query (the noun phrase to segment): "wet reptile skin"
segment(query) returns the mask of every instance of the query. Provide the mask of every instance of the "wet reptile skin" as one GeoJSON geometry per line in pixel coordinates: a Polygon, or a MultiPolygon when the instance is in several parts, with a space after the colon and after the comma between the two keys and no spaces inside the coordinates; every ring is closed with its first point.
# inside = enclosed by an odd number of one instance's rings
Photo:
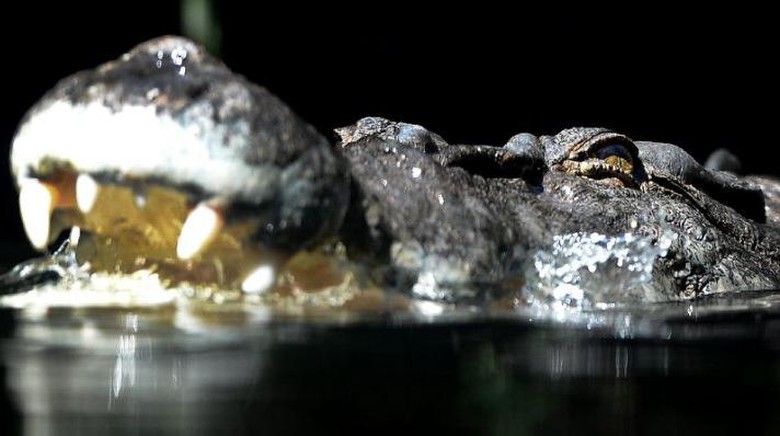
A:
{"type": "MultiPolygon", "coordinates": [[[[657,288],[674,295],[691,295],[703,291],[777,287],[780,282],[780,227],[765,223],[765,203],[770,214],[777,213],[777,196],[765,199],[762,191],[748,180],[701,167],[680,148],[667,144],[633,141],[604,129],[574,128],[549,137],[520,134],[503,146],[450,146],[418,126],[403,125],[380,119],[366,119],[340,132],[347,141],[338,148],[348,161],[352,176],[362,200],[355,205],[378,216],[373,233],[387,240],[420,246],[424,252],[461,264],[474,277],[495,281],[526,260],[529,254],[548,245],[554,235],[579,232],[595,232],[614,236],[625,232],[653,237],[666,230],[678,236],[667,255],[656,260],[653,277],[657,288]],[[629,187],[606,174],[599,179],[565,171],[559,162],[584,158],[571,152],[588,141],[605,147],[621,143],[634,162],[633,184],[629,187]]],[[[763,178],[765,186],[778,187],[775,179],[763,178]]]]}
{"type": "MultiPolygon", "coordinates": [[[[778,219],[780,183],[771,177],[745,178],[700,166],[684,150],[669,144],[636,141],[602,128],[572,128],[552,136],[516,135],[502,146],[450,144],[422,127],[370,117],[336,131],[341,140],[333,145],[298,118],[272,94],[234,74],[191,42],[170,36],[145,43],[115,62],[65,79],[32,109],[19,130],[29,129],[30,121],[58,101],[76,107],[87,104],[103,105],[120,116],[127,106],[153,107],[159,116],[166,115],[185,128],[195,126],[201,140],[199,152],[219,156],[228,163],[251,168],[242,184],[207,181],[191,176],[171,177],[185,161],[131,175],[109,163],[88,170],[94,177],[113,183],[152,182],[184,190],[196,200],[219,196],[243,214],[256,215],[264,228],[284,230],[255,235],[255,243],[291,250],[338,238],[357,262],[393,272],[392,277],[412,277],[429,265],[446,265],[447,274],[440,280],[462,283],[494,283],[522,274],[532,253],[548,248],[554,235],[582,232],[615,235],[627,233],[653,238],[666,231],[677,235],[667,254],[654,262],[653,285],[668,296],[692,296],[701,292],[780,287],[780,229],[778,219]],[[187,51],[183,62],[171,62],[178,50],[187,51]],[[212,136],[214,126],[227,127],[212,136]]],[[[85,172],[65,151],[56,159],[29,160],[13,159],[15,177],[44,177],[57,166],[85,172]]]]}

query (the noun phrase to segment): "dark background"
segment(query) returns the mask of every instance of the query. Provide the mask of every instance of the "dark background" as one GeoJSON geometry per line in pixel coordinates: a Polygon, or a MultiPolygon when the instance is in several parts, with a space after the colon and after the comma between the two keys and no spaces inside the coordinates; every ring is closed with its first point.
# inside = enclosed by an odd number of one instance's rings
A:
{"type": "MultiPolygon", "coordinates": [[[[729,147],[741,157],[747,172],[780,174],[776,157],[777,33],[776,14],[763,10],[725,8],[617,10],[565,9],[537,11],[535,6],[513,11],[499,10],[484,2],[427,13],[400,3],[371,3],[361,7],[312,9],[303,4],[245,7],[222,3],[217,8],[222,30],[222,58],[235,70],[272,90],[324,133],[366,115],[379,115],[424,125],[452,142],[500,144],[520,130],[546,135],[574,125],[601,125],[636,138],[677,143],[702,160],[716,147],[729,147]]],[[[421,417],[442,426],[485,422],[513,430],[537,422],[527,432],[618,434],[728,434],[741,429],[748,434],[776,434],[778,394],[777,332],[758,325],[756,332],[771,344],[755,344],[736,335],[727,343],[626,342],[586,341],[563,330],[560,339],[536,328],[487,339],[479,335],[472,342],[487,345],[472,352],[462,333],[411,329],[321,333],[309,341],[224,349],[229,352],[261,352],[264,375],[249,402],[209,384],[198,406],[211,398],[260,427],[291,432],[306,425],[326,426],[347,417],[349,429],[365,424],[354,417],[373,416],[371,432],[399,434],[399,424],[421,417]],[[613,368],[617,372],[570,378],[542,372],[547,356],[574,368],[613,368]],[[627,372],[619,373],[620,356],[627,372]]],[[[1,14],[3,92],[0,142],[9,148],[17,123],[29,107],[61,77],[115,58],[144,39],[181,31],[178,2],[156,1],[45,4],[31,1],[14,3],[1,14]]],[[[38,369],[45,368],[52,382],[30,384],[61,394],[73,381],[61,376],[114,365],[112,353],[63,353],[59,346],[52,349],[28,348],[38,369]]],[[[33,254],[24,240],[5,149],[0,155],[0,240],[5,260],[28,258],[33,254]]],[[[179,403],[172,403],[144,421],[132,414],[135,426],[174,422],[179,403]]],[[[164,346],[155,359],[181,359],[180,348],[164,346]]],[[[226,409],[201,408],[197,414],[204,422],[226,409]]],[[[77,428],[84,423],[63,415],[63,428],[77,428]]],[[[76,381],[104,390],[103,378],[76,381]]],[[[58,410],[71,410],[74,406],[55,398],[58,410]]],[[[191,364],[210,357],[199,349],[191,364]]],[[[221,427],[244,423],[213,421],[221,427]]],[[[1,396],[0,408],[7,409],[7,397],[1,396]]],[[[9,372],[0,364],[0,381],[9,372]]],[[[759,314],[747,314],[758,324],[759,314]]]]}
{"type": "MultiPolygon", "coordinates": [[[[716,147],[727,147],[738,153],[747,172],[779,174],[774,156],[778,68],[776,62],[778,34],[769,11],[726,8],[684,11],[680,9],[598,10],[584,8],[538,11],[529,7],[515,11],[497,9],[485,3],[428,12],[400,3],[368,3],[361,7],[313,7],[302,4],[245,7],[222,2],[215,7],[222,33],[221,56],[230,67],[271,90],[324,133],[370,114],[424,125],[452,142],[500,144],[518,131],[552,134],[563,128],[578,125],[600,125],[620,131],[634,138],[671,142],[683,146],[701,161],[716,147]]],[[[60,78],[116,57],[139,42],[157,35],[182,32],[178,2],[102,2],[100,8],[75,2],[53,6],[27,2],[3,14],[3,111],[0,141],[8,148],[17,124],[27,108],[60,78]]],[[[0,184],[3,206],[1,239],[23,240],[11,178],[2,170],[0,184]]],[[[1,165],[7,169],[7,152],[3,152],[1,165]]]]}

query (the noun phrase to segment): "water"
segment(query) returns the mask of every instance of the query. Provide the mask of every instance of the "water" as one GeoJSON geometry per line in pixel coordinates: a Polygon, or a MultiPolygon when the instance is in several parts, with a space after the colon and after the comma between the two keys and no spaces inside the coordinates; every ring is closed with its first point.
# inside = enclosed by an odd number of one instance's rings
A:
{"type": "MultiPolygon", "coordinates": [[[[17,308],[0,308],[2,343],[0,350],[0,406],[6,413],[3,434],[308,434],[582,434],[779,434],[780,425],[780,292],[745,292],[690,301],[551,311],[533,305],[526,310],[443,305],[428,300],[403,311],[368,312],[355,317],[336,310],[296,313],[243,310],[168,296],[149,275],[126,282],[134,284],[106,301],[99,277],[89,286],[75,290],[87,304],[30,305],[30,301],[57,303],[57,291],[44,288],[15,300],[17,308]]],[[[55,266],[72,270],[66,258],[55,266]]]]}
{"type": "Polygon", "coordinates": [[[78,313],[62,312],[38,322],[21,322],[3,343],[3,360],[7,384],[4,393],[19,417],[15,423],[27,434],[202,434],[221,432],[263,434],[345,433],[353,431],[384,434],[434,433],[475,434],[712,434],[775,434],[780,427],[780,371],[778,322],[774,315],[728,316],[699,321],[692,318],[669,321],[669,338],[616,338],[607,331],[503,320],[435,323],[408,323],[379,320],[341,325],[330,323],[273,322],[192,334],[172,329],[163,318],[130,312],[78,313]]]}
{"type": "Polygon", "coordinates": [[[654,263],[658,257],[664,257],[676,236],[672,231],[663,231],[657,240],[629,233],[614,236],[582,232],[555,236],[550,250],[539,250],[534,254],[532,266],[526,273],[527,281],[525,292],[534,303],[555,309],[590,309],[604,304],[664,301],[664,295],[653,287],[653,271],[654,263]]]}

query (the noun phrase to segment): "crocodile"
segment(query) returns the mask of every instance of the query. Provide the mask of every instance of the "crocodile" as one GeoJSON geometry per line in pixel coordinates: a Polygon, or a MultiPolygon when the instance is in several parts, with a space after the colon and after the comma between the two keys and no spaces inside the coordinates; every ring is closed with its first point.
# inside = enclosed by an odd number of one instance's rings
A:
{"type": "Polygon", "coordinates": [[[427,279],[443,289],[521,289],[528,286],[539,253],[551,253],[564,235],[583,235],[608,244],[639,239],[652,248],[665,244],[651,259],[647,285],[665,298],[688,298],[704,293],[780,287],[780,180],[769,176],[737,176],[727,164],[700,165],[684,150],[672,144],[634,140],[606,128],[571,128],[549,137],[520,132],[502,145],[467,145],[451,143],[421,126],[369,116],[336,131],[330,142],[267,90],[236,74],[194,42],[169,35],[142,43],[116,60],[65,78],[27,112],[12,143],[11,160],[25,231],[32,245],[43,252],[63,230],[78,228],[80,263],[123,273],[151,266],[173,281],[214,283],[254,294],[267,292],[295,253],[315,250],[340,251],[380,286],[407,290],[427,279]]]}

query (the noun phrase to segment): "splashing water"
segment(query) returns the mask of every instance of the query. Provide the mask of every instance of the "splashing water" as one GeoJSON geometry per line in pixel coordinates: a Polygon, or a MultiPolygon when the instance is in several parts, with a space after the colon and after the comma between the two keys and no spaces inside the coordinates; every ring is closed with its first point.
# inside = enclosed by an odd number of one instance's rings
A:
{"type": "Polygon", "coordinates": [[[88,264],[79,265],[71,241],[67,241],[51,255],[27,261],[17,266],[3,276],[0,280],[17,284],[20,289],[10,289],[18,292],[0,297],[0,305],[33,311],[44,311],[50,307],[101,307],[124,308],[157,307],[172,305],[176,297],[175,293],[165,287],[157,275],[150,271],[142,270],[125,276],[107,273],[91,272],[88,264]]]}
{"type": "MultiPolygon", "coordinates": [[[[356,282],[354,271],[344,270],[343,276],[326,277],[334,280],[340,278],[338,282],[330,282],[309,288],[296,284],[296,273],[311,270],[312,274],[326,274],[322,270],[329,267],[339,268],[338,258],[324,258],[316,253],[302,254],[290,260],[276,284],[279,289],[266,295],[244,295],[236,289],[224,288],[212,284],[172,283],[160,277],[153,268],[143,269],[128,273],[93,270],[89,262],[80,264],[77,258],[75,247],[78,241],[71,233],[71,240],[66,240],[54,253],[19,264],[7,273],[0,275],[0,306],[22,309],[36,317],[42,316],[51,308],[97,308],[166,310],[173,309],[183,313],[190,306],[243,314],[247,309],[264,316],[267,309],[273,308],[282,313],[298,313],[307,308],[320,309],[341,308],[364,290],[356,282]],[[319,264],[325,259],[335,262],[319,264]]],[[[334,269],[326,271],[335,274],[343,271],[334,269]]]]}
{"type": "MultiPolygon", "coordinates": [[[[525,303],[515,309],[525,313],[529,309],[539,318],[562,317],[569,319],[577,312],[624,307],[632,303],[644,303],[665,300],[663,294],[653,287],[653,266],[658,258],[666,255],[677,235],[663,227],[656,237],[626,233],[610,236],[598,233],[578,232],[554,236],[550,247],[539,250],[528,259],[525,270],[525,285],[516,291],[525,303]]],[[[131,274],[113,274],[90,271],[89,265],[79,265],[72,247],[67,243],[52,255],[22,263],[0,279],[26,286],[30,291],[7,289],[9,295],[0,296],[0,304],[16,308],[75,307],[171,307],[184,297],[195,295],[189,287],[168,288],[154,272],[144,270],[131,274]]],[[[448,308],[455,312],[461,303],[479,311],[473,304],[478,287],[469,284],[463,268],[456,268],[444,259],[426,255],[419,246],[405,249],[395,248],[395,262],[421,272],[412,287],[405,308],[428,317],[441,315],[448,308]]],[[[354,282],[349,280],[337,289],[340,300],[332,300],[330,292],[316,292],[306,297],[327,299],[319,302],[286,298],[286,302],[294,305],[340,308],[360,293],[354,282]]],[[[262,307],[269,305],[279,306],[273,297],[255,301],[262,307]]],[[[211,295],[210,301],[220,302],[211,295]]],[[[218,297],[224,294],[211,292],[218,297]]]]}
{"type": "Polygon", "coordinates": [[[613,307],[617,304],[660,301],[663,297],[652,285],[652,273],[655,260],[666,255],[676,235],[663,230],[657,239],[628,233],[611,236],[595,233],[579,232],[554,236],[552,246],[536,252],[528,268],[524,296],[535,307],[554,310],[591,309],[613,307]]]}

